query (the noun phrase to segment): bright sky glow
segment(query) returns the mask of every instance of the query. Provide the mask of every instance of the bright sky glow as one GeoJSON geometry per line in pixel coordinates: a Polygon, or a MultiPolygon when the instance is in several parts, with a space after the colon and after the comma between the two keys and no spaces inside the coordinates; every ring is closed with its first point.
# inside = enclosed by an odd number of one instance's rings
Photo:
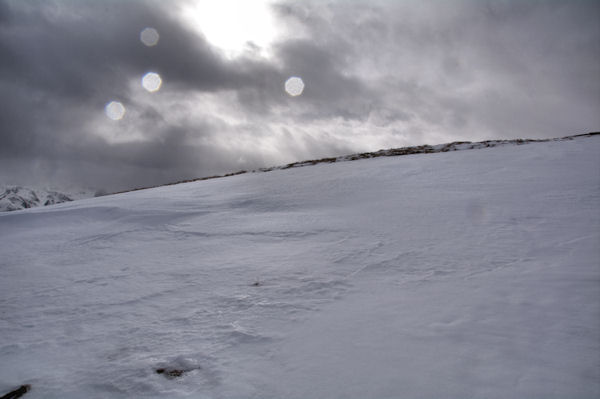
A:
{"type": "Polygon", "coordinates": [[[140,34],[140,39],[142,43],[149,47],[153,46],[157,44],[159,40],[159,34],[157,30],[153,28],[147,28],[143,29],[140,34]]]}
{"type": "Polygon", "coordinates": [[[159,90],[162,84],[162,80],[159,74],[152,72],[147,72],[142,79],[142,85],[147,91],[151,92],[155,92],[159,90]]]}
{"type": "Polygon", "coordinates": [[[121,102],[115,101],[110,101],[105,107],[105,112],[108,118],[109,118],[116,121],[121,119],[123,118],[126,111],[125,108],[121,102]]]}
{"type": "Polygon", "coordinates": [[[245,50],[247,42],[252,42],[262,48],[268,47],[273,41],[277,33],[272,13],[269,8],[270,0],[258,0],[254,1],[242,0],[199,0],[186,5],[182,10],[183,17],[193,28],[202,33],[211,44],[222,49],[227,56],[234,56],[245,50]]]}
{"type": "Polygon", "coordinates": [[[285,91],[291,96],[297,96],[301,95],[304,89],[305,85],[303,81],[300,77],[297,77],[293,76],[295,77],[290,77],[285,83],[285,91]]]}

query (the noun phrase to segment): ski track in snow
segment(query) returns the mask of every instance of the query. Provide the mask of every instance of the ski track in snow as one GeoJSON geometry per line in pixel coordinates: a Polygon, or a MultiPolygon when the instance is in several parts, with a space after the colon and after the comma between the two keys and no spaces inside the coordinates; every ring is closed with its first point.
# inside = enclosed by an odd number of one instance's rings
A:
{"type": "Polygon", "coordinates": [[[26,382],[33,386],[29,398],[230,397],[346,398],[351,397],[598,397],[600,393],[600,184],[599,137],[461,152],[374,159],[253,174],[121,194],[0,215],[0,394],[26,382]],[[169,366],[187,371],[179,378],[168,379],[154,371],[169,366]]]}

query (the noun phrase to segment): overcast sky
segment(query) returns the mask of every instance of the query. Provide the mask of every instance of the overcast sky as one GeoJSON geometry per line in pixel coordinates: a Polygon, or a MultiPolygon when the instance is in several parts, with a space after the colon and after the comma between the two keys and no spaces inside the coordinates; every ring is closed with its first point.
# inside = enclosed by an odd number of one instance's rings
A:
{"type": "Polygon", "coordinates": [[[482,1],[372,1],[134,1],[0,0],[0,183],[60,187],[86,187],[112,191],[301,160],[411,145],[500,138],[547,138],[600,130],[600,1],[482,1]],[[285,81],[293,76],[302,78],[305,87],[299,96],[290,96],[285,90],[285,81]],[[148,87],[159,90],[149,91],[142,86],[142,78],[151,71],[148,87]],[[145,45],[139,34],[147,27],[156,31],[146,31],[145,45]]]}

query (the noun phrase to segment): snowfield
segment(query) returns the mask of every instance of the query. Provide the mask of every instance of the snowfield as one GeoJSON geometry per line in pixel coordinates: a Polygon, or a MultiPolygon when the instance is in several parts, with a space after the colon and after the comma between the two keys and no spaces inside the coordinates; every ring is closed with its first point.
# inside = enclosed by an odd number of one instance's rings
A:
{"type": "Polygon", "coordinates": [[[243,175],[151,189],[0,214],[0,396],[26,383],[33,388],[24,398],[595,398],[600,397],[600,135],[566,141],[511,145],[477,150],[370,159],[243,175]]]}

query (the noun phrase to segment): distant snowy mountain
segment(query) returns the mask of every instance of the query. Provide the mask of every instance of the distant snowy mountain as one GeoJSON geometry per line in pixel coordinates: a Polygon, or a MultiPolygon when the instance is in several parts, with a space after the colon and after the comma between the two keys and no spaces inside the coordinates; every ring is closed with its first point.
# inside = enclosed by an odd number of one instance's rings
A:
{"type": "Polygon", "coordinates": [[[0,212],[8,211],[12,211],[42,206],[57,204],[83,198],[91,197],[94,195],[89,191],[79,191],[75,193],[66,194],[61,192],[43,189],[35,189],[17,186],[9,186],[0,191],[0,212]]]}
{"type": "Polygon", "coordinates": [[[4,192],[0,193],[0,211],[11,211],[42,206],[55,204],[69,201],[73,201],[70,197],[62,193],[51,191],[35,191],[28,188],[16,186],[4,188],[4,192]]]}
{"type": "MultiPolygon", "coordinates": [[[[324,161],[230,177],[155,188],[0,214],[0,395],[30,388],[25,399],[292,398],[600,398],[600,211],[600,135],[522,145],[475,145],[476,151],[452,151],[474,146],[470,143],[385,151],[376,156],[357,156],[357,162],[324,161]]],[[[23,192],[20,197],[33,202],[32,193],[23,192]]]]}

